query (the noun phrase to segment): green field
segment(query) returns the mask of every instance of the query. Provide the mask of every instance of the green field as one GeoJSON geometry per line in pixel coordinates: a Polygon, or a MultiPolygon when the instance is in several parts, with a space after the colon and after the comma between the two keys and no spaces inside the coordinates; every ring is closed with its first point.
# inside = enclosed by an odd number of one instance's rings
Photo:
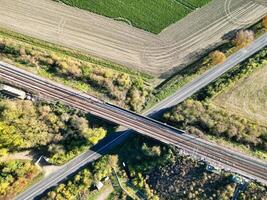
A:
{"type": "Polygon", "coordinates": [[[175,22],[181,19],[198,7],[202,6],[209,2],[210,0],[151,0],[96,0],[60,0],[69,5],[73,6],[93,12],[102,15],[112,18],[123,18],[129,20],[133,26],[155,33],[159,33],[163,29],[175,22]]]}

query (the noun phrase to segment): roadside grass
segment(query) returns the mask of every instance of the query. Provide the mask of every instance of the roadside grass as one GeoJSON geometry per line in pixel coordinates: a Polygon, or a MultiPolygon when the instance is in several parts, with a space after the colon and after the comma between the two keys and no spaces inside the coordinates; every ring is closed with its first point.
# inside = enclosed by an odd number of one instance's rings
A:
{"type": "Polygon", "coordinates": [[[237,113],[249,119],[258,121],[259,123],[267,125],[267,109],[266,111],[267,105],[267,63],[263,68],[259,69],[248,77],[240,81],[226,91],[220,94],[212,100],[214,104],[227,110],[232,113],[237,113]]]}
{"type": "Polygon", "coordinates": [[[109,0],[111,1],[101,0],[96,1],[94,0],[61,0],[63,3],[86,10],[115,19],[118,18],[123,18],[130,21],[133,26],[149,31],[153,33],[158,33],[165,28],[171,24],[181,19],[191,12],[192,10],[190,6],[186,6],[188,1],[189,5],[193,4],[196,8],[204,5],[211,0],[188,0],[184,1],[172,0],[146,0],[142,1],[138,0],[109,0]]]}
{"type": "Polygon", "coordinates": [[[45,177],[45,175],[43,171],[40,171],[40,172],[32,181],[28,183],[26,187],[21,190],[19,194],[22,193],[32,186],[34,185],[40,181],[45,177]]]}

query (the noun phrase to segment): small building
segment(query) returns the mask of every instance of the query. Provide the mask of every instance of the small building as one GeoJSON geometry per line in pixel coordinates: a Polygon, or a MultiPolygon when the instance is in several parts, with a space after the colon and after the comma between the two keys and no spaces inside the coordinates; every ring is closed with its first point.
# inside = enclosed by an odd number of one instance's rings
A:
{"type": "Polygon", "coordinates": [[[26,99],[27,95],[25,94],[27,93],[22,90],[12,87],[8,85],[2,84],[0,84],[0,92],[9,96],[14,97],[12,98],[26,99]]]}
{"type": "Polygon", "coordinates": [[[95,184],[96,188],[99,190],[104,186],[102,182],[100,181],[96,183],[95,184]]]}

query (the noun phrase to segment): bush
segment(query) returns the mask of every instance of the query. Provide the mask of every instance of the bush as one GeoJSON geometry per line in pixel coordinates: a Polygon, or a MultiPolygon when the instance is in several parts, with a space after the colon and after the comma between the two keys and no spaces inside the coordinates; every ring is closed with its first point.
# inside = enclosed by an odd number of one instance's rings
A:
{"type": "Polygon", "coordinates": [[[215,96],[226,89],[227,88],[231,85],[232,85],[239,80],[246,77],[258,68],[262,67],[266,65],[267,48],[265,48],[260,51],[245,61],[240,64],[239,65],[239,66],[233,68],[229,71],[218,78],[213,82],[207,86],[203,88],[197,93],[194,96],[195,99],[200,100],[207,100],[215,96]]]}
{"type": "Polygon", "coordinates": [[[0,52],[2,52],[5,48],[6,45],[4,41],[2,40],[0,40],[0,52]]]}

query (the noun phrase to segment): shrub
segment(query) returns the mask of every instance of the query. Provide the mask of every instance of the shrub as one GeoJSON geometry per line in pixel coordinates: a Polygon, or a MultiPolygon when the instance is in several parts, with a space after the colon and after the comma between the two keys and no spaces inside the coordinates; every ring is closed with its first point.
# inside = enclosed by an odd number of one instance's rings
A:
{"type": "Polygon", "coordinates": [[[25,56],[26,54],[25,48],[23,47],[21,47],[19,51],[20,55],[21,56],[25,56]]]}

